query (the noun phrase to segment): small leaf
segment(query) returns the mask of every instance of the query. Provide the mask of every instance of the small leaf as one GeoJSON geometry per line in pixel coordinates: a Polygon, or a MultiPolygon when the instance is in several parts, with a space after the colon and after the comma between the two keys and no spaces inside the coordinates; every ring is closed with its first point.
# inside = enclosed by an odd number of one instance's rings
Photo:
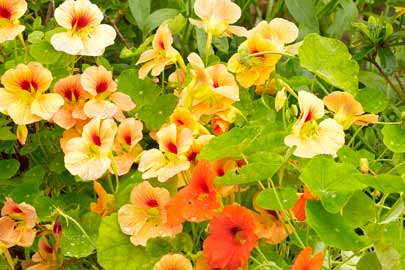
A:
{"type": "Polygon", "coordinates": [[[19,162],[17,160],[13,159],[8,159],[4,160],[0,160],[0,179],[9,179],[14,176],[17,172],[20,166],[19,162]]]}
{"type": "Polygon", "coordinates": [[[392,48],[387,47],[383,47],[377,49],[378,56],[380,59],[381,64],[383,69],[385,73],[389,74],[389,75],[393,73],[395,69],[397,64],[395,55],[394,54],[391,49],[392,48]]]}
{"type": "Polygon", "coordinates": [[[392,193],[405,192],[405,180],[400,176],[385,174],[381,174],[376,176],[368,175],[363,175],[357,178],[359,181],[368,186],[370,186],[374,188],[379,191],[383,192],[392,193]]]}
{"type": "Polygon", "coordinates": [[[319,32],[319,22],[317,17],[316,6],[315,7],[316,1],[314,0],[286,0],[285,2],[289,11],[296,21],[303,25],[307,28],[312,32],[319,32]]]}
{"type": "Polygon", "coordinates": [[[129,0],[128,2],[131,13],[135,20],[141,30],[144,29],[144,25],[147,18],[150,14],[151,2],[151,0],[129,0]]]}
{"type": "Polygon", "coordinates": [[[156,28],[163,22],[176,16],[179,12],[177,9],[166,8],[162,8],[157,10],[151,14],[147,17],[144,23],[143,33],[146,35],[147,34],[156,28]]]}
{"type": "Polygon", "coordinates": [[[351,226],[344,222],[343,218],[338,214],[332,214],[328,212],[324,209],[319,201],[309,200],[306,207],[307,223],[316,231],[318,235],[325,244],[337,248],[345,250],[356,250],[360,249],[364,247],[368,244],[365,239],[362,238],[355,233],[351,226]]]}
{"type": "Polygon", "coordinates": [[[36,60],[42,63],[43,64],[53,64],[57,62],[60,57],[61,57],[62,53],[55,50],[49,42],[45,41],[39,41],[41,42],[34,43],[30,48],[30,55],[36,60]]]}
{"type": "Polygon", "coordinates": [[[303,45],[299,49],[299,56],[302,67],[304,67],[330,84],[347,92],[356,93],[358,89],[358,79],[359,67],[356,61],[352,59],[352,57],[344,43],[337,39],[322,37],[317,34],[310,34],[305,37],[303,45]]]}
{"type": "Polygon", "coordinates": [[[383,140],[384,144],[386,145],[388,149],[395,153],[400,153],[405,152],[405,127],[404,127],[400,125],[384,125],[383,130],[382,128],[383,140]]]}
{"type": "Polygon", "coordinates": [[[295,204],[298,198],[297,194],[295,189],[291,188],[278,188],[276,189],[267,189],[260,192],[256,199],[256,203],[261,207],[265,209],[272,210],[279,210],[292,208],[295,204]],[[279,204],[275,193],[276,191],[282,205],[279,204]]]}
{"type": "Polygon", "coordinates": [[[10,131],[11,129],[11,127],[7,126],[2,126],[4,127],[0,127],[0,140],[9,141],[7,140],[12,141],[17,139],[16,135],[10,131]]]}
{"type": "Polygon", "coordinates": [[[374,203],[372,199],[362,192],[357,190],[350,199],[345,206],[342,211],[344,220],[348,223],[353,227],[357,227],[361,226],[365,224],[370,220],[375,217],[375,212],[376,208],[374,203]]]}
{"type": "Polygon", "coordinates": [[[174,110],[178,102],[178,98],[172,94],[167,94],[158,97],[154,102],[144,106],[140,109],[139,114],[139,118],[144,121],[147,127],[152,130],[156,130],[160,128],[162,124],[166,122],[174,110]]]}
{"type": "Polygon", "coordinates": [[[383,91],[377,89],[371,88],[367,88],[367,87],[362,89],[357,93],[356,98],[361,104],[363,107],[364,111],[376,114],[381,112],[385,110],[385,108],[389,105],[389,101],[386,95],[383,91]]]}

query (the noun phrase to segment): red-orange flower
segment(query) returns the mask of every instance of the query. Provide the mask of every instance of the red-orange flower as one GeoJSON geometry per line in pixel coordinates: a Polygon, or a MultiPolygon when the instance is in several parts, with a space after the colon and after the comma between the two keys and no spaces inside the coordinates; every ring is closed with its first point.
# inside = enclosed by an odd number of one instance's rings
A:
{"type": "Polygon", "coordinates": [[[320,270],[322,269],[323,261],[323,252],[319,252],[314,256],[312,258],[312,248],[309,247],[305,247],[297,256],[291,269],[294,270],[320,270]]]}
{"type": "Polygon", "coordinates": [[[216,175],[208,161],[202,160],[196,166],[193,171],[189,185],[178,192],[169,203],[167,207],[168,211],[168,223],[177,224],[186,221],[199,222],[210,219],[214,216],[215,212],[220,206],[219,202],[217,200],[217,194],[214,187],[214,179],[216,175]]]}
{"type": "Polygon", "coordinates": [[[306,217],[305,209],[307,201],[308,200],[318,200],[319,198],[311,193],[308,187],[306,186],[304,186],[304,192],[297,201],[292,210],[295,217],[300,221],[305,221],[306,217]]]}
{"type": "Polygon", "coordinates": [[[94,190],[96,193],[98,197],[97,202],[91,202],[90,207],[91,211],[98,214],[102,217],[110,215],[114,210],[115,204],[115,198],[112,194],[108,194],[105,190],[101,184],[96,181],[94,181],[94,190]]]}
{"type": "Polygon", "coordinates": [[[239,205],[227,205],[222,212],[212,219],[209,226],[209,235],[203,244],[203,253],[207,260],[209,265],[214,268],[235,268],[245,266],[250,256],[251,251],[257,243],[257,237],[255,233],[255,225],[253,216],[249,210],[239,205]]]}

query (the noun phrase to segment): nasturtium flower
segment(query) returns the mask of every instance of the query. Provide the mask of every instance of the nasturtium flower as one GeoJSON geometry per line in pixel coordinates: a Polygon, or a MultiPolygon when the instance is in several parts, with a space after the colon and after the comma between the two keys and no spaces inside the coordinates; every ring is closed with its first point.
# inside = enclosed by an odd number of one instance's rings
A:
{"type": "Polygon", "coordinates": [[[212,133],[215,135],[220,135],[228,131],[231,123],[221,118],[220,116],[216,115],[211,121],[211,125],[212,133]]]}
{"type": "Polygon", "coordinates": [[[314,256],[312,256],[312,248],[308,247],[305,247],[298,255],[295,259],[294,263],[291,268],[293,270],[321,270],[323,265],[323,252],[319,252],[314,256]]]}
{"type": "Polygon", "coordinates": [[[24,247],[28,247],[32,245],[36,235],[36,230],[34,229],[37,220],[37,216],[35,208],[30,205],[25,203],[21,203],[17,204],[11,198],[7,197],[3,207],[1,211],[0,226],[0,245],[3,245],[9,248],[16,245],[24,247]]]}
{"type": "Polygon", "coordinates": [[[104,16],[99,8],[88,0],[67,0],[58,7],[55,10],[54,16],[56,21],[61,27],[65,28],[66,32],[57,33],[52,36],[51,43],[56,50],[64,52],[71,55],[98,56],[102,55],[106,47],[113,44],[116,36],[116,33],[113,27],[105,24],[100,24],[104,16]]]}
{"type": "Polygon", "coordinates": [[[213,268],[236,268],[246,266],[252,250],[257,244],[257,237],[255,233],[255,225],[254,218],[251,212],[243,206],[235,205],[228,205],[224,207],[223,211],[213,218],[209,225],[209,234],[203,245],[203,253],[206,258],[209,265],[213,268]]]}
{"type": "Polygon", "coordinates": [[[87,101],[84,107],[85,114],[90,118],[99,118],[104,119],[114,117],[120,120],[126,119],[125,118],[121,111],[129,111],[136,107],[129,96],[123,93],[117,91],[117,85],[112,76],[112,73],[102,66],[91,66],[86,69],[81,76],[81,84],[86,92],[91,95],[91,100],[87,101]]]}
{"type": "Polygon", "coordinates": [[[189,128],[190,130],[195,131],[198,126],[197,122],[193,114],[187,109],[183,107],[178,106],[173,112],[170,117],[170,122],[176,124],[176,126],[189,128]]]}
{"type": "Polygon", "coordinates": [[[23,16],[27,9],[27,4],[25,0],[0,0],[0,43],[10,40],[14,40],[16,36],[20,34],[24,31],[25,27],[19,23],[19,18],[23,16]]]}
{"type": "Polygon", "coordinates": [[[184,255],[180,254],[167,254],[162,257],[161,257],[159,261],[154,265],[153,270],[193,270],[193,268],[191,262],[184,255]]]}
{"type": "Polygon", "coordinates": [[[159,149],[152,149],[144,151],[141,157],[138,169],[143,173],[142,178],[147,179],[157,177],[160,182],[165,182],[170,178],[181,172],[189,169],[190,163],[186,156],[187,151],[189,150],[193,142],[192,131],[187,128],[179,128],[174,124],[170,124],[170,125],[163,127],[156,133],[157,141],[159,145],[159,149]]]}
{"type": "Polygon", "coordinates": [[[239,36],[243,36],[247,34],[247,30],[243,27],[235,26],[230,25],[238,21],[241,15],[241,10],[239,6],[230,0],[196,0],[194,6],[194,10],[196,14],[201,20],[189,19],[191,24],[203,29],[206,32],[213,36],[232,36],[233,34],[239,36]]]}
{"type": "Polygon", "coordinates": [[[84,111],[84,105],[86,100],[90,98],[90,96],[83,88],[81,84],[81,77],[80,73],[75,75],[72,75],[57,81],[54,87],[54,92],[62,96],[64,100],[64,105],[53,115],[52,121],[64,129],[68,129],[73,127],[77,122],[81,120],[85,120],[88,118],[84,111]]]}
{"type": "Polygon", "coordinates": [[[172,225],[167,225],[167,212],[165,208],[170,199],[169,192],[165,188],[153,187],[148,182],[144,181],[133,188],[130,197],[130,204],[127,204],[121,207],[118,212],[118,221],[121,229],[124,234],[130,235],[130,241],[135,245],[139,245],[146,246],[147,240],[151,238],[159,237],[173,237],[182,231],[182,224],[172,225]]]}
{"type": "Polygon", "coordinates": [[[337,156],[337,151],[345,144],[345,135],[342,126],[338,124],[335,120],[329,118],[324,120],[319,124],[315,121],[324,116],[324,105],[321,99],[317,98],[314,94],[304,91],[300,91],[298,94],[298,101],[300,109],[300,114],[298,120],[292,128],[292,134],[285,137],[284,142],[288,147],[297,146],[293,154],[299,157],[310,158],[319,154],[326,154],[334,156],[337,156]]]}
{"type": "Polygon", "coordinates": [[[26,65],[22,64],[17,65],[15,69],[10,69],[5,72],[1,78],[1,82],[4,88],[0,88],[0,111],[3,111],[12,118],[15,123],[19,125],[27,125],[42,120],[50,120],[64,103],[63,99],[59,94],[53,93],[45,93],[51,84],[52,79],[52,75],[50,71],[37,62],[31,62],[26,65]]]}
{"type": "Polygon", "coordinates": [[[183,61],[178,51],[172,47],[173,40],[172,35],[168,26],[164,24],[158,28],[156,33],[152,44],[152,48],[142,53],[138,61],[137,60],[137,65],[143,63],[142,67],[139,70],[139,78],[144,79],[150,71],[152,76],[156,77],[164,71],[165,67],[174,64],[178,62],[180,66],[184,66],[183,61]]]}
{"type": "Polygon", "coordinates": [[[41,236],[38,243],[38,250],[32,255],[31,261],[23,262],[23,266],[27,266],[23,269],[30,270],[55,270],[60,269],[60,265],[57,254],[55,250],[51,245],[45,236],[41,236]]]}
{"type": "Polygon", "coordinates": [[[114,121],[111,119],[100,120],[99,118],[94,118],[83,127],[83,131],[81,137],[75,137],[67,141],[64,146],[65,154],[64,160],[66,169],[73,175],[77,175],[84,180],[96,180],[102,176],[111,166],[112,148],[117,130],[117,126],[114,121]]]}
{"type": "Polygon", "coordinates": [[[369,124],[376,123],[378,122],[378,116],[374,114],[365,114],[362,105],[357,101],[355,99],[351,93],[335,91],[324,97],[323,101],[327,108],[334,114],[334,118],[338,123],[342,125],[345,130],[349,128],[353,124],[357,125],[366,126],[369,124]]]}
{"type": "Polygon", "coordinates": [[[306,205],[308,200],[319,200],[319,198],[311,193],[308,187],[306,186],[304,186],[304,192],[300,196],[293,208],[292,211],[296,219],[300,221],[305,221],[306,217],[306,213],[305,211],[306,205]]]}
{"type": "Polygon", "coordinates": [[[96,181],[94,181],[94,190],[96,193],[98,197],[96,202],[91,202],[90,207],[91,211],[98,214],[102,217],[107,216],[114,212],[115,203],[115,199],[114,195],[110,194],[107,193],[101,184],[96,181]]]}

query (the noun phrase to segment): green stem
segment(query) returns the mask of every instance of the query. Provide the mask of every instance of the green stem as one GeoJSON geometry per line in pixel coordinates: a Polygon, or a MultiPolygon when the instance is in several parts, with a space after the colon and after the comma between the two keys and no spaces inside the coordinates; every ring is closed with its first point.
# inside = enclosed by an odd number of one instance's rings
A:
{"type": "Polygon", "coordinates": [[[363,126],[362,126],[358,128],[355,132],[348,144],[348,146],[352,145],[353,144],[355,139],[360,131],[362,130],[363,126]]]}
{"type": "Polygon", "coordinates": [[[208,65],[208,61],[211,49],[212,39],[213,37],[211,32],[208,32],[207,35],[206,45],[205,56],[205,63],[206,67],[208,65]]]}
{"type": "Polygon", "coordinates": [[[263,52],[259,52],[247,55],[250,57],[253,57],[265,55],[280,55],[285,56],[291,58],[295,58],[297,57],[291,54],[277,51],[261,51],[263,52]]]}

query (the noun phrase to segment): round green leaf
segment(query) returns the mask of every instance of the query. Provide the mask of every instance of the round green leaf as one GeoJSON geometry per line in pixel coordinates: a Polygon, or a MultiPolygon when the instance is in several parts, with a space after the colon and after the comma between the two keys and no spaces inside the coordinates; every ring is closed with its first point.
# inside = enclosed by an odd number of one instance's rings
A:
{"type": "Polygon", "coordinates": [[[17,160],[13,159],[9,159],[5,160],[0,160],[0,179],[8,179],[14,176],[17,172],[20,166],[19,162],[17,160]]]}
{"type": "Polygon", "coordinates": [[[55,50],[49,42],[45,41],[39,41],[41,42],[34,43],[30,48],[30,55],[36,60],[42,63],[43,64],[53,64],[57,62],[60,57],[61,57],[62,53],[55,50]]]}
{"type": "Polygon", "coordinates": [[[277,189],[267,189],[260,192],[256,199],[256,203],[261,207],[265,209],[272,210],[279,210],[292,208],[296,202],[298,198],[297,194],[295,189],[291,188],[279,188],[277,189]],[[281,205],[279,203],[276,196],[276,191],[279,198],[281,205]]]}
{"type": "Polygon", "coordinates": [[[362,89],[358,92],[356,96],[356,100],[357,100],[362,104],[364,111],[373,113],[375,114],[384,111],[387,106],[388,106],[389,102],[388,98],[387,97],[384,92],[374,88],[367,88],[367,87],[362,89]]]}
{"type": "Polygon", "coordinates": [[[356,266],[356,269],[359,270],[371,270],[369,269],[378,270],[382,270],[381,264],[380,263],[375,252],[370,252],[365,254],[364,254],[358,262],[356,266]]]}
{"type": "Polygon", "coordinates": [[[385,125],[382,130],[384,144],[386,145],[388,149],[395,153],[400,153],[405,152],[405,127],[398,125],[385,125]]]}

